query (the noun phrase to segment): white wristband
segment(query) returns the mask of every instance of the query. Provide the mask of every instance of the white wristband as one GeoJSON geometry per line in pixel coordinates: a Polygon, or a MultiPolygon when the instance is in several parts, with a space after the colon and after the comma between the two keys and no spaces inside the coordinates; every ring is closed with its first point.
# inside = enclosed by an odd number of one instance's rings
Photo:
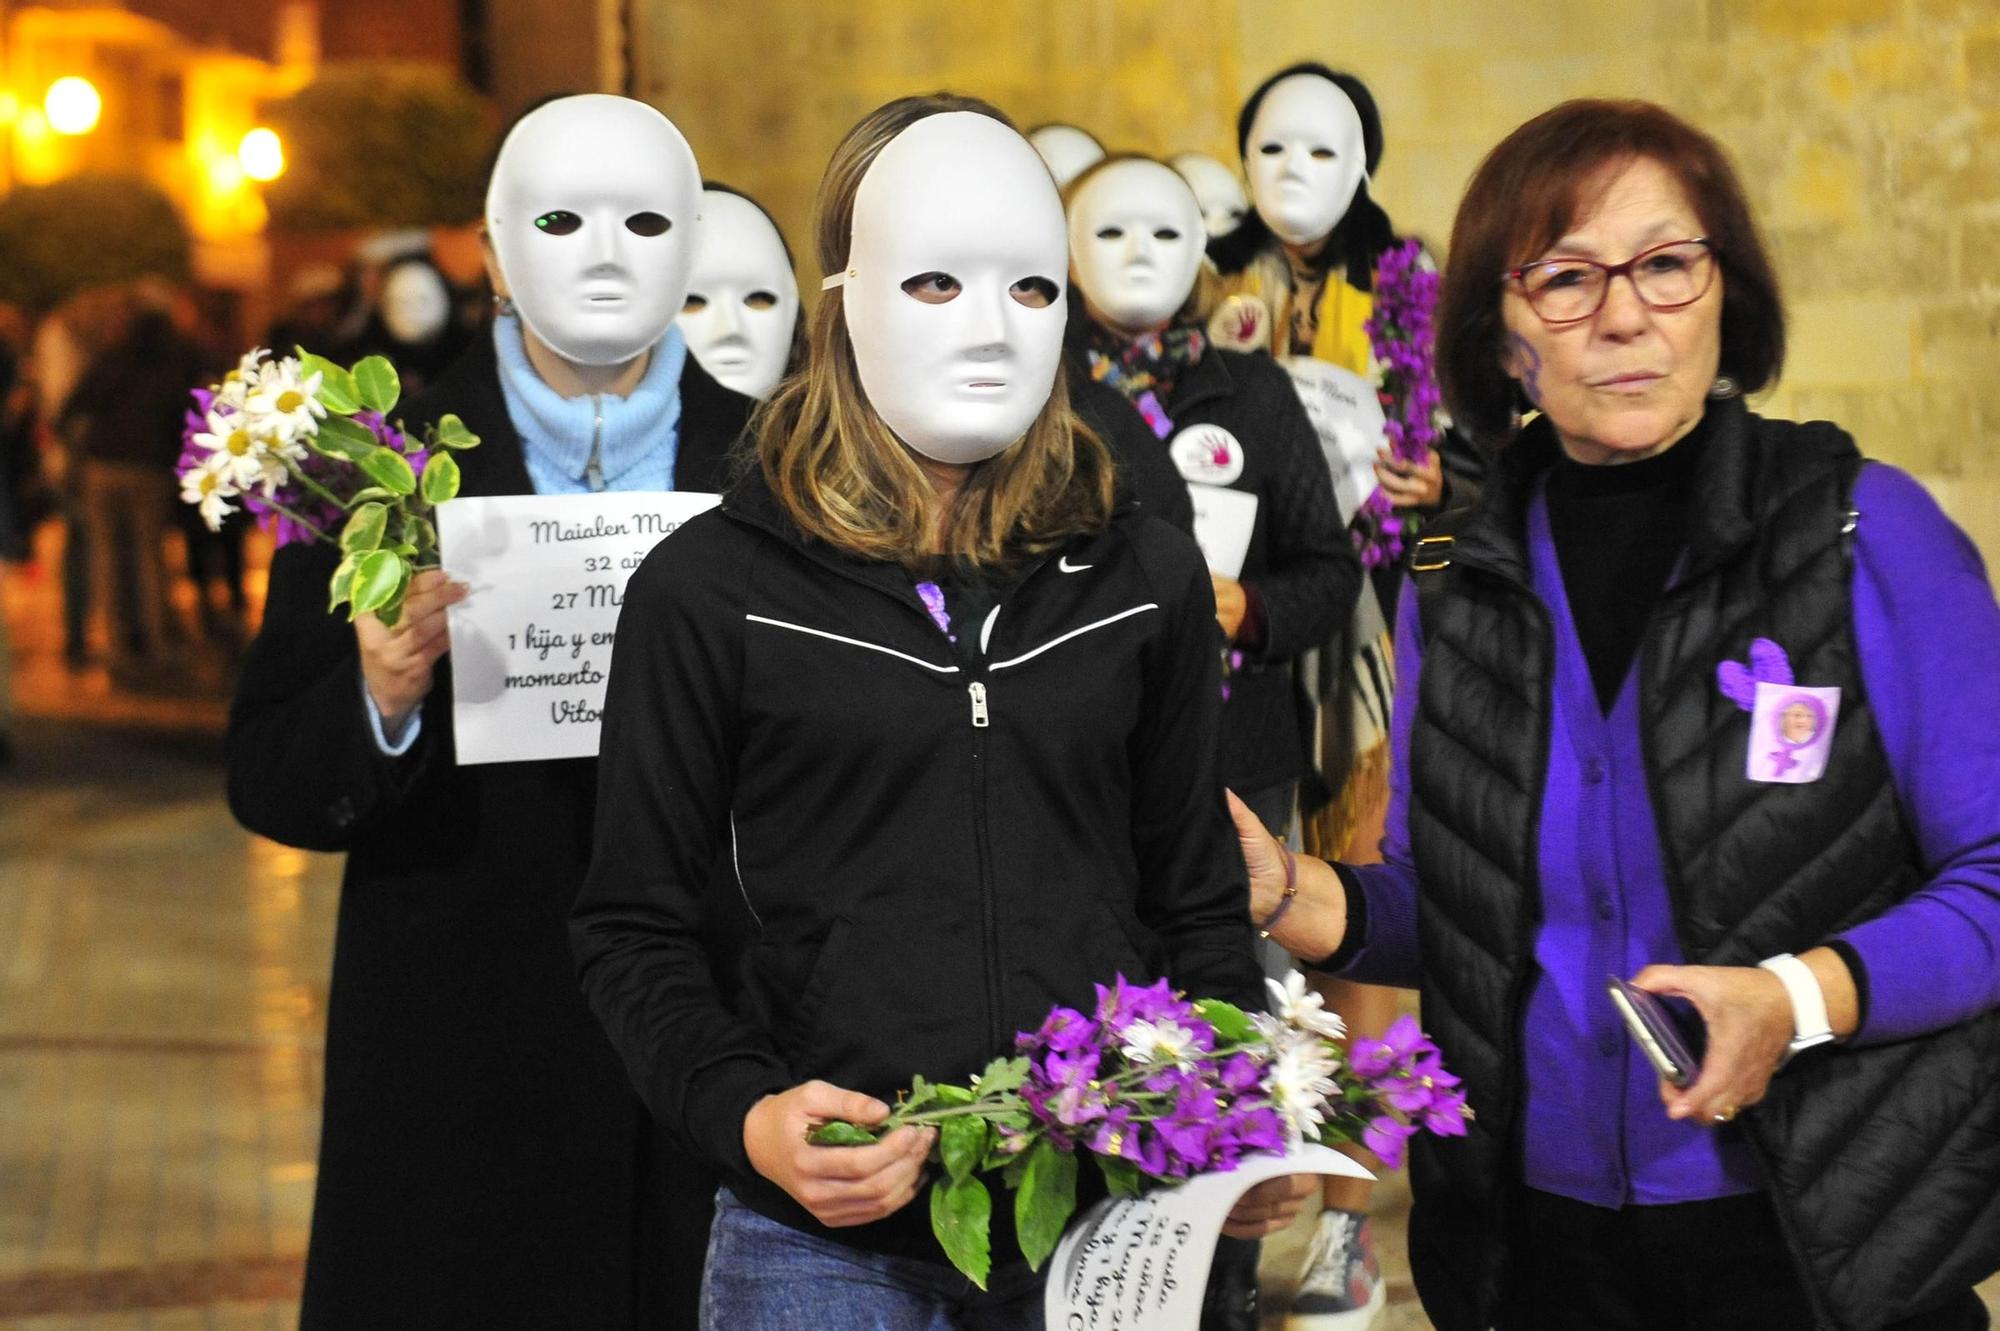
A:
{"type": "Polygon", "coordinates": [[[1758,963],[1759,967],[1773,973],[1785,987],[1791,1002],[1794,1019],[1794,1037],[1790,1045],[1793,1053],[1827,1042],[1833,1038],[1823,993],[1811,968],[1793,954],[1780,954],[1758,963]]]}

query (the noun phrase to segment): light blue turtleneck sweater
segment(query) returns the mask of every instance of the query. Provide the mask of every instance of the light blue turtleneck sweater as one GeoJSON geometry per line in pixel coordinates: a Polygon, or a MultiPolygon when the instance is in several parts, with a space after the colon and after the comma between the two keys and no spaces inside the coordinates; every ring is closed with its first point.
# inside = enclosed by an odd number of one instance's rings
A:
{"type": "Polygon", "coordinates": [[[627,398],[606,394],[564,399],[537,374],[528,360],[518,316],[496,317],[493,330],[501,385],[509,415],[523,441],[526,466],[536,492],[545,495],[619,491],[672,491],[681,407],[679,384],[688,350],[680,330],[673,326],[656,346],[642,379],[627,398]]]}

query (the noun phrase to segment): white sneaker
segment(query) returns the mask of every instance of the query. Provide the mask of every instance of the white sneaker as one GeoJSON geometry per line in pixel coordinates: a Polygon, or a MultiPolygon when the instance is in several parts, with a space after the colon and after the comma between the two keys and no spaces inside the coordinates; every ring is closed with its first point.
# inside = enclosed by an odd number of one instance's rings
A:
{"type": "Polygon", "coordinates": [[[1366,1214],[1327,1208],[1318,1218],[1296,1294],[1283,1324],[1286,1331],[1367,1331],[1386,1303],[1386,1293],[1372,1241],[1372,1222],[1366,1214]]]}

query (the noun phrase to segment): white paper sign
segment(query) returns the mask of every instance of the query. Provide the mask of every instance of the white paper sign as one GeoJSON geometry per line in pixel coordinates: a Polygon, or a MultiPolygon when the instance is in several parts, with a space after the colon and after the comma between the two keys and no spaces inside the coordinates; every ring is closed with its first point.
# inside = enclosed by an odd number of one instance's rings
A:
{"type": "Polygon", "coordinates": [[[1286,1156],[1259,1156],[1246,1160],[1234,1171],[1201,1175],[1175,1186],[1137,1196],[1104,1199],[1069,1226],[1052,1257],[1045,1295],[1045,1320],[1048,1331],[1196,1331],[1210,1264],[1223,1221],[1238,1199],[1254,1184],[1282,1175],[1314,1174],[1373,1179],[1368,1170],[1330,1148],[1313,1144],[1286,1156]]]}
{"type": "Polygon", "coordinates": [[[1194,510],[1194,535],[1212,572],[1233,579],[1239,578],[1253,532],[1259,501],[1256,494],[1191,482],[1188,486],[1194,510]]]}
{"type": "Polygon", "coordinates": [[[1332,478],[1336,498],[1343,522],[1349,522],[1379,483],[1373,471],[1379,449],[1386,445],[1385,418],[1376,390],[1363,378],[1345,369],[1308,356],[1293,356],[1282,360],[1318,434],[1332,478]]]}
{"type": "Polygon", "coordinates": [[[469,764],[596,756],[599,724],[618,613],[627,581],[653,546],[685,521],[719,502],[714,494],[671,492],[607,492],[587,495],[454,498],[437,509],[441,562],[449,576],[470,586],[467,598],[448,609],[454,702],[453,723],[458,762],[469,764]]]}

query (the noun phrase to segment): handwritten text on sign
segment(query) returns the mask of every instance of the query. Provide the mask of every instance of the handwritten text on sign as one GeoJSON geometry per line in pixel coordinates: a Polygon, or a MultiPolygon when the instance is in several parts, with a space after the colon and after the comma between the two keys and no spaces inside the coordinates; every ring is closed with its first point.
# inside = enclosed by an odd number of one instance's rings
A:
{"type": "Polygon", "coordinates": [[[1313,1174],[1373,1178],[1363,1167],[1324,1146],[1308,1145],[1287,1156],[1257,1156],[1244,1160],[1234,1171],[1201,1175],[1175,1186],[1157,1189],[1137,1198],[1116,1197],[1103,1200],[1070,1225],[1051,1260],[1045,1296],[1045,1321],[1051,1331],[1197,1331],[1206,1279],[1222,1223],[1239,1198],[1254,1184],[1282,1175],[1313,1174]]]}
{"type": "Polygon", "coordinates": [[[719,502],[711,493],[613,492],[592,495],[459,498],[437,509],[442,560],[448,575],[469,585],[469,596],[448,610],[454,699],[453,724],[458,761],[466,764],[594,756],[598,751],[599,723],[618,614],[627,580],[653,546],[685,521],[719,502]]]}

